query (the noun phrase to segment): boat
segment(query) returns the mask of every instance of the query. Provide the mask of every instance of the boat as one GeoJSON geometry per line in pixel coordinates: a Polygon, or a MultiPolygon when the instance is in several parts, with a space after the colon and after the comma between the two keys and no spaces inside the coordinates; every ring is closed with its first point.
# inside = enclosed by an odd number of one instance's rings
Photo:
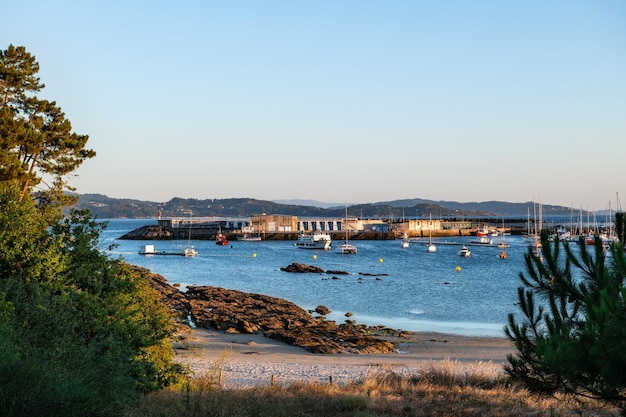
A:
{"type": "Polygon", "coordinates": [[[216,236],[216,245],[225,246],[229,244],[228,240],[225,235],[221,233],[221,228],[220,230],[216,236]]]}
{"type": "Polygon", "coordinates": [[[466,258],[470,257],[471,253],[471,252],[464,244],[459,252],[459,255],[466,258]]]}
{"type": "Polygon", "coordinates": [[[510,247],[510,245],[509,244],[505,242],[504,235],[504,229],[505,231],[504,224],[504,219],[503,217],[502,224],[502,239],[498,246],[501,250],[501,252],[497,256],[501,259],[508,259],[508,255],[504,248],[510,247]]]}
{"type": "Polygon", "coordinates": [[[183,251],[183,255],[186,257],[192,257],[197,255],[198,253],[196,249],[192,246],[186,246],[183,251]]]}
{"type": "Polygon", "coordinates": [[[261,236],[256,235],[250,235],[246,233],[239,238],[237,240],[253,242],[257,242],[262,240],[261,236]]]}
{"type": "Polygon", "coordinates": [[[430,215],[429,226],[429,242],[427,246],[427,250],[429,253],[433,253],[436,252],[436,246],[432,241],[432,215],[430,215]]]}
{"type": "Polygon", "coordinates": [[[337,248],[336,252],[342,254],[357,254],[357,247],[349,243],[349,232],[347,226],[347,202],[346,205],[346,209],[345,224],[346,222],[345,233],[346,231],[345,241],[337,248]]]}
{"type": "Polygon", "coordinates": [[[192,224],[191,217],[191,211],[190,213],[189,227],[188,234],[188,244],[183,250],[183,255],[186,257],[193,257],[197,255],[198,253],[194,246],[191,245],[191,228],[192,224]]]}
{"type": "Polygon", "coordinates": [[[331,247],[332,240],[329,234],[319,232],[315,232],[310,234],[301,233],[298,238],[295,245],[299,248],[308,249],[316,249],[329,250],[331,247]]]}
{"type": "Polygon", "coordinates": [[[337,249],[336,252],[342,254],[357,254],[357,247],[351,244],[346,241],[347,242],[342,243],[337,249]]]}
{"type": "Polygon", "coordinates": [[[403,232],[402,239],[402,248],[408,248],[409,246],[409,241],[408,234],[405,232],[403,232]]]}
{"type": "Polygon", "coordinates": [[[475,231],[475,235],[478,237],[488,236],[490,233],[489,229],[485,227],[480,227],[482,228],[477,228],[475,231]]]}
{"type": "Polygon", "coordinates": [[[493,244],[493,240],[488,237],[487,235],[484,235],[479,237],[479,240],[474,240],[469,243],[476,244],[487,245],[491,245],[493,244]]]}

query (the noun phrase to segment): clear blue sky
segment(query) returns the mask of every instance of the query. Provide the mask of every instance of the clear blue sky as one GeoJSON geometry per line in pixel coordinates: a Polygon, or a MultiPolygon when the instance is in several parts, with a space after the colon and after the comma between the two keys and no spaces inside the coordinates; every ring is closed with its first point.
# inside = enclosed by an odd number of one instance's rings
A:
{"type": "Polygon", "coordinates": [[[174,197],[205,198],[311,199],[327,202],[372,202],[411,198],[469,202],[496,200],[519,202],[541,199],[545,203],[600,210],[616,204],[616,192],[626,202],[626,1],[365,1],[44,1],[9,1],[1,7],[0,48],[20,44],[39,59],[41,80],[47,85],[40,96],[58,101],[77,133],[88,134],[97,157],[84,163],[72,183],[80,193],[102,193],[112,197],[164,201],[174,197]]]}

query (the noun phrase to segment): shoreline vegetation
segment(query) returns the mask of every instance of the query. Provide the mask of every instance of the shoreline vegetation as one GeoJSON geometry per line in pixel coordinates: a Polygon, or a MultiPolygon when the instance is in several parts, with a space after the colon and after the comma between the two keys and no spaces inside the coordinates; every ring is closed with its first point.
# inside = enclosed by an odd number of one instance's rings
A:
{"type": "MultiPolygon", "coordinates": [[[[392,345],[393,351],[360,354],[356,351],[316,353],[307,347],[269,336],[264,331],[244,332],[237,329],[240,320],[232,316],[227,320],[190,325],[185,312],[194,318],[196,314],[186,311],[184,297],[191,301],[199,295],[185,295],[159,275],[137,268],[160,294],[179,322],[179,329],[173,344],[176,362],[188,368],[190,375],[184,387],[172,387],[147,395],[137,407],[127,410],[126,417],[242,415],[289,416],[426,416],[430,415],[461,416],[526,416],[557,415],[562,417],[585,416],[618,416],[618,410],[595,401],[581,402],[565,396],[539,397],[512,383],[505,377],[502,366],[513,349],[510,341],[504,337],[463,336],[430,332],[404,332],[400,330],[374,327],[360,327],[368,336],[392,345]]],[[[263,295],[213,288],[210,293],[225,296],[211,307],[204,305],[214,311],[219,303],[235,305],[253,299],[266,299],[263,295]]],[[[314,320],[326,321],[321,315],[314,320]]],[[[314,312],[303,312],[313,318],[314,312]]]]}

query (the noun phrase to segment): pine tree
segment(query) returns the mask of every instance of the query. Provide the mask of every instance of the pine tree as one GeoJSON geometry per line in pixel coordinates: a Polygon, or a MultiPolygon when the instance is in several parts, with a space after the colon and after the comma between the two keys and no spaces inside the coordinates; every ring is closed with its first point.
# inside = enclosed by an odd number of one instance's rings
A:
{"type": "Polygon", "coordinates": [[[524,383],[530,390],[545,394],[560,392],[582,397],[596,398],[618,406],[626,411],[626,289],[623,284],[626,274],[626,263],[623,243],[615,242],[606,253],[600,238],[596,238],[595,245],[589,248],[581,237],[577,245],[571,245],[567,242],[551,242],[544,230],[541,237],[543,259],[534,254],[531,248],[525,256],[526,273],[519,273],[523,287],[518,288],[519,309],[522,315],[510,313],[505,332],[513,342],[518,352],[509,356],[505,370],[511,377],[524,383]]]}

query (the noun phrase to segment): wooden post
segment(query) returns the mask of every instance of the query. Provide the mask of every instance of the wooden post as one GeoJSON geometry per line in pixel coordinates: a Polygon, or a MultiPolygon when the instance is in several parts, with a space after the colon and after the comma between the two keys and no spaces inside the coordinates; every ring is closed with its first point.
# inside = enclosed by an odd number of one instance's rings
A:
{"type": "Polygon", "coordinates": [[[219,377],[218,386],[220,387],[222,386],[222,382],[223,374],[221,370],[219,373],[219,377]]]}
{"type": "Polygon", "coordinates": [[[329,377],[329,384],[333,385],[331,384],[333,384],[333,379],[331,374],[329,377]]]}
{"type": "Polygon", "coordinates": [[[274,384],[274,375],[271,375],[271,385],[273,388],[274,384]]]}

